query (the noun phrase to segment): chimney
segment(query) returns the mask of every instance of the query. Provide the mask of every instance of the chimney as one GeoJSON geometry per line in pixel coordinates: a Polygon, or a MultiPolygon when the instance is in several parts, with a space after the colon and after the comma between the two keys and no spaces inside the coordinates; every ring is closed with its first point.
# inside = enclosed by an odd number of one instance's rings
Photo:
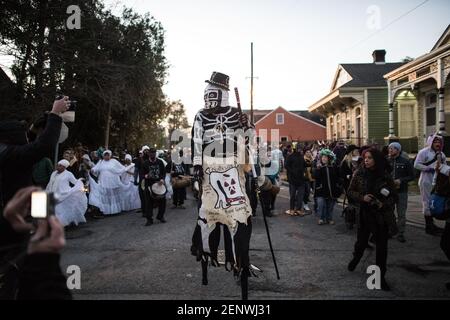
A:
{"type": "Polygon", "coordinates": [[[384,64],[386,63],[385,60],[386,51],[384,49],[382,50],[375,50],[372,54],[373,58],[373,62],[376,64],[384,64]]]}

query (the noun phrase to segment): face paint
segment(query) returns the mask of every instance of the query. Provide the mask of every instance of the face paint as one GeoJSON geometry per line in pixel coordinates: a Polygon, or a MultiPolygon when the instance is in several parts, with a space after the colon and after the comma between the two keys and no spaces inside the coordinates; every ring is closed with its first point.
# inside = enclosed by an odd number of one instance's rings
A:
{"type": "Polygon", "coordinates": [[[229,105],[228,98],[229,100],[228,92],[217,87],[209,84],[206,88],[204,94],[204,98],[205,104],[204,108],[205,110],[209,110],[214,109],[220,107],[225,107],[229,105]]]}

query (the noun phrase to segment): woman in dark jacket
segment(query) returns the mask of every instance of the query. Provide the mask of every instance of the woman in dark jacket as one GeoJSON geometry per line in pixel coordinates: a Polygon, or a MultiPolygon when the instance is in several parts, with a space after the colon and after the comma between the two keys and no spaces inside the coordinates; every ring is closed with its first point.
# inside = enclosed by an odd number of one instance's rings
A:
{"type": "Polygon", "coordinates": [[[392,178],[387,171],[387,163],[382,153],[378,149],[371,148],[364,152],[363,157],[364,161],[362,167],[355,172],[348,191],[348,197],[354,202],[357,208],[357,240],[354,247],[353,258],[348,266],[348,271],[354,271],[364,253],[365,248],[367,247],[370,234],[374,235],[376,243],[376,265],[380,268],[381,274],[381,289],[388,291],[390,289],[385,279],[387,259],[388,238],[397,233],[396,222],[394,212],[394,207],[396,199],[396,189],[392,178]]]}
{"type": "Polygon", "coordinates": [[[313,171],[313,176],[315,180],[315,189],[314,193],[317,203],[317,212],[320,217],[318,224],[322,225],[326,223],[334,224],[332,216],[333,209],[337,199],[342,193],[342,189],[340,181],[339,174],[337,167],[334,165],[335,159],[334,153],[327,149],[322,149],[319,154],[319,159],[316,166],[313,171]]]}

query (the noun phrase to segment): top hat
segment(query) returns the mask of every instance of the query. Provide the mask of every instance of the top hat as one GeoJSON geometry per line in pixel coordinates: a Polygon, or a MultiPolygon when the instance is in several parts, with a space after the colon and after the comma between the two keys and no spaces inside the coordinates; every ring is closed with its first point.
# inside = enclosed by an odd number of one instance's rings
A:
{"type": "Polygon", "coordinates": [[[229,76],[219,72],[213,72],[210,79],[205,81],[206,82],[224,89],[228,91],[229,91],[229,76]]]}

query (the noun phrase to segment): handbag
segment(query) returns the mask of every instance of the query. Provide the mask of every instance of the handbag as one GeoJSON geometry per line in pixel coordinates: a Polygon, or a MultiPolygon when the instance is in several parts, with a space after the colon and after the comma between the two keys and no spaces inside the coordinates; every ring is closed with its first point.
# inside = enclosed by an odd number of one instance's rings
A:
{"type": "Polygon", "coordinates": [[[446,197],[438,195],[439,194],[433,193],[432,193],[429,201],[429,205],[431,216],[439,220],[446,220],[450,218],[450,199],[446,197]]]}

